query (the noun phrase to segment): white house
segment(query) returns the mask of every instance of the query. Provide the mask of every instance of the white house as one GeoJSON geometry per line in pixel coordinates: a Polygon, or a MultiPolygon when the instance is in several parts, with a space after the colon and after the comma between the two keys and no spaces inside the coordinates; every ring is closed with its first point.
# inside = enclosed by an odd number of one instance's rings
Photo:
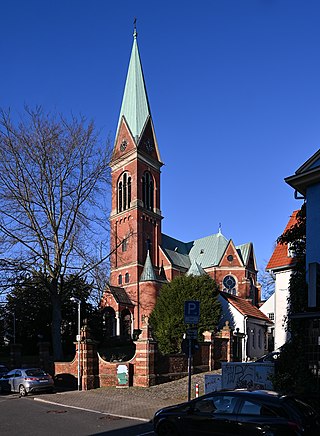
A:
{"type": "MultiPolygon", "coordinates": [[[[294,252],[285,244],[280,244],[278,243],[267,265],[266,269],[275,275],[275,291],[272,299],[267,300],[259,309],[272,320],[274,321],[274,349],[277,349],[283,345],[289,339],[290,335],[287,329],[288,301],[289,293],[289,283],[293,265],[295,264],[294,252]]],[[[297,222],[296,216],[298,211],[294,211],[291,216],[284,231],[285,232],[297,222]]]]}
{"type": "Polygon", "coordinates": [[[219,298],[222,308],[222,312],[221,327],[228,320],[231,328],[241,340],[239,341],[241,350],[237,353],[240,361],[253,360],[260,357],[266,353],[267,349],[268,340],[267,336],[268,332],[268,328],[272,327],[273,323],[270,319],[248,300],[236,296],[225,292],[220,292],[219,298]]]}
{"type": "MultiPolygon", "coordinates": [[[[259,309],[263,313],[274,323],[275,309],[275,291],[267,300],[263,302],[259,309]]],[[[268,328],[268,351],[273,351],[275,347],[274,346],[274,324],[268,328]]]]}

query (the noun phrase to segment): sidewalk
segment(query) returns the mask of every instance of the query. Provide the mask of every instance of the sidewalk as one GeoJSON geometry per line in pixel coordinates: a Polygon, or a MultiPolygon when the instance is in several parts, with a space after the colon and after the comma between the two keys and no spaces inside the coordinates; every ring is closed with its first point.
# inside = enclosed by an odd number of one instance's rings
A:
{"type": "MultiPolygon", "coordinates": [[[[124,417],[129,417],[145,421],[149,421],[157,410],[163,407],[187,401],[188,393],[188,377],[179,380],[147,388],[139,388],[135,387],[125,388],[100,388],[88,391],[71,391],[53,394],[44,394],[33,397],[37,401],[43,401],[67,407],[72,407],[79,408],[84,410],[124,417]]],[[[199,384],[199,393],[201,396],[204,392],[204,374],[197,374],[192,376],[192,384],[191,398],[195,398],[195,385],[199,384]]]]}

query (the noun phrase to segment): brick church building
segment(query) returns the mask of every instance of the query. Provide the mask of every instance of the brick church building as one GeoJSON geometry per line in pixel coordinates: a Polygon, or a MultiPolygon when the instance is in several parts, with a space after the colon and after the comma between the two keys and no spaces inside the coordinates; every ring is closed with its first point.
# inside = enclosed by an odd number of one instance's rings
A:
{"type": "Polygon", "coordinates": [[[183,242],[162,233],[162,218],[160,200],[161,176],[162,163],[150,109],[137,41],[137,34],[135,29],[132,49],[119,118],[111,163],[112,185],[112,206],[110,218],[111,230],[111,268],[109,284],[102,301],[108,335],[132,335],[135,329],[140,329],[145,317],[149,315],[154,307],[162,285],[177,276],[184,274],[209,274],[218,284],[222,292],[250,301],[257,307],[260,301],[260,287],[257,281],[257,269],[252,242],[236,246],[232,240],[225,237],[221,232],[193,241],[183,242]]]}

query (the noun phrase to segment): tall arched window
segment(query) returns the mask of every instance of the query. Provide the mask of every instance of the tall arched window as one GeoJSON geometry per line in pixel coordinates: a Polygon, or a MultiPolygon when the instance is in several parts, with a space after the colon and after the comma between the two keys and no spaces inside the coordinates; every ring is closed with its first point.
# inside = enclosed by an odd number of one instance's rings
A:
{"type": "Polygon", "coordinates": [[[154,185],[152,177],[150,173],[149,172],[145,172],[142,178],[142,195],[143,205],[146,209],[153,210],[154,204],[154,185]]]}
{"type": "Polygon", "coordinates": [[[124,172],[120,178],[118,182],[118,212],[121,212],[131,207],[131,179],[130,175],[126,172],[124,172]]]}

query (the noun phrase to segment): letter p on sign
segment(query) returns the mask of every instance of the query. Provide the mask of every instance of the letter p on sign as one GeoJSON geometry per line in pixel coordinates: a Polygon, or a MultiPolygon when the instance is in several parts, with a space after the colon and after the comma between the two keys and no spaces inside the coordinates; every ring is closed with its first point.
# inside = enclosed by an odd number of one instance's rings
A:
{"type": "Polygon", "coordinates": [[[184,308],[184,322],[187,324],[198,324],[200,315],[200,302],[195,300],[191,300],[189,301],[185,301],[184,308]]]}

